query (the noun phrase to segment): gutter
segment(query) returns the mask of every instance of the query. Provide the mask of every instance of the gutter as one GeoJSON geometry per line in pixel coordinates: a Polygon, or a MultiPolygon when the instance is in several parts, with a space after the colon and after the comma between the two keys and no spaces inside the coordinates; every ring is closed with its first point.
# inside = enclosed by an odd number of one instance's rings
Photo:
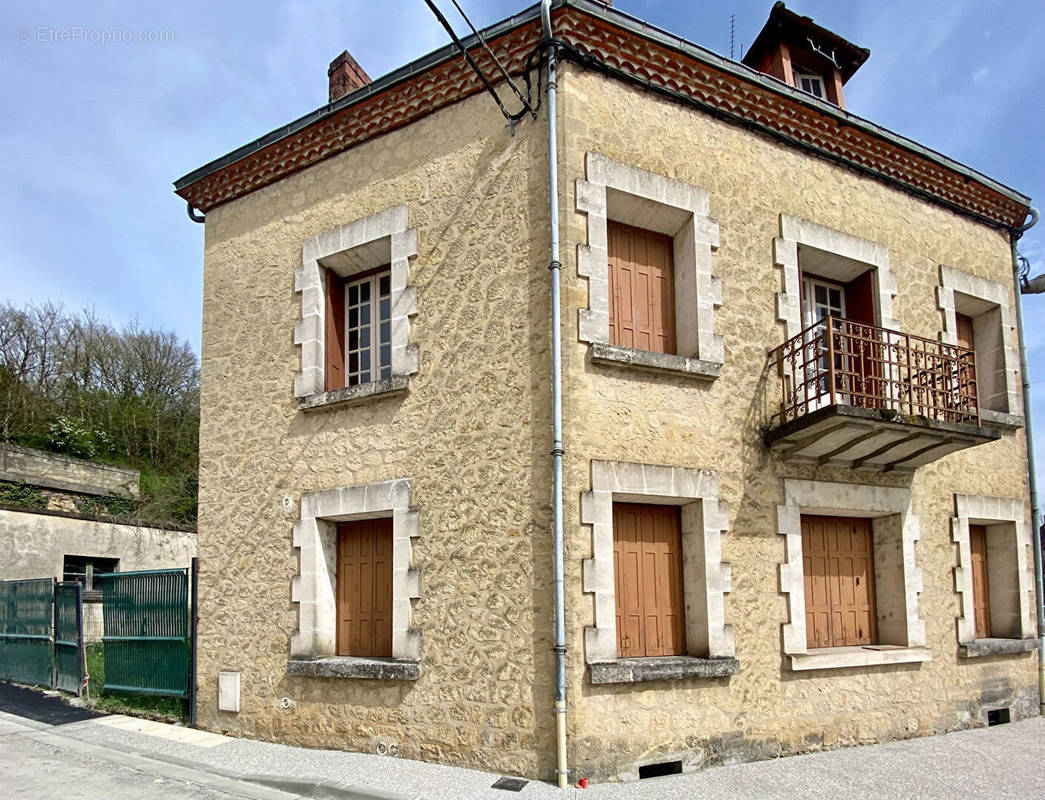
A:
{"type": "Polygon", "coordinates": [[[1036,224],[1039,218],[1039,210],[1032,208],[1028,211],[1030,219],[1022,225],[1009,230],[1013,272],[1017,326],[1024,407],[1024,433],[1026,440],[1026,449],[1029,493],[1031,506],[1031,531],[1035,578],[1036,618],[1039,641],[1038,655],[1039,679],[1039,713],[1045,716],[1045,587],[1043,583],[1043,562],[1041,521],[1035,467],[1030,387],[1031,383],[1028,371],[1022,309],[1022,286],[1017,242],[1024,233],[1036,224]]]}
{"type": "Polygon", "coordinates": [[[562,461],[564,456],[562,416],[561,331],[560,264],[557,152],[557,109],[556,104],[557,82],[557,43],[553,37],[550,0],[543,0],[541,6],[543,41],[547,56],[547,90],[550,252],[550,282],[553,418],[553,446],[551,451],[553,467],[553,522],[555,633],[555,689],[554,710],[556,725],[556,777],[559,789],[567,789],[568,783],[565,676],[564,574],[563,495],[562,461]]]}

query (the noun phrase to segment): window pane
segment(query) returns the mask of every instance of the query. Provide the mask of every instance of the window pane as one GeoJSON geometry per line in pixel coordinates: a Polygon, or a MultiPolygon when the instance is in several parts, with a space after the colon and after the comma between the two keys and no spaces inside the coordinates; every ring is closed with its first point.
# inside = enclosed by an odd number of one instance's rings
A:
{"type": "Polygon", "coordinates": [[[353,305],[358,304],[358,284],[353,284],[348,287],[349,290],[348,295],[349,303],[353,305]]]}
{"type": "Polygon", "coordinates": [[[370,301],[370,281],[366,281],[359,285],[360,291],[360,301],[364,303],[370,301]]]}
{"type": "Polygon", "coordinates": [[[390,292],[390,275],[386,274],[379,277],[379,290],[382,297],[388,296],[390,292]]]}
{"type": "Polygon", "coordinates": [[[359,308],[360,314],[360,325],[366,325],[370,323],[370,305],[364,305],[359,308]]]}
{"type": "Polygon", "coordinates": [[[349,356],[349,372],[354,373],[358,372],[358,353],[351,353],[349,356]]]}
{"type": "Polygon", "coordinates": [[[360,349],[368,349],[370,345],[370,330],[369,326],[364,326],[359,328],[359,345],[360,349]]]}
{"type": "Polygon", "coordinates": [[[380,375],[381,379],[387,379],[391,377],[391,370],[390,366],[384,366],[381,368],[380,375]]]}
{"type": "Polygon", "coordinates": [[[354,328],[349,330],[348,337],[348,350],[358,350],[358,329],[354,328]]]}
{"type": "Polygon", "coordinates": [[[390,344],[382,344],[380,348],[380,365],[383,367],[390,367],[390,344]]]}
{"type": "Polygon", "coordinates": [[[385,321],[380,323],[380,336],[379,343],[385,343],[390,342],[390,322],[385,321]]]}
{"type": "Polygon", "coordinates": [[[383,320],[388,320],[390,317],[390,301],[387,297],[380,300],[380,318],[383,320]]]}
{"type": "Polygon", "coordinates": [[[349,314],[348,327],[353,328],[357,327],[359,323],[358,318],[358,309],[354,307],[349,309],[349,314]]]}
{"type": "Polygon", "coordinates": [[[365,372],[370,369],[370,350],[365,350],[360,353],[360,359],[361,371],[365,372]]]}

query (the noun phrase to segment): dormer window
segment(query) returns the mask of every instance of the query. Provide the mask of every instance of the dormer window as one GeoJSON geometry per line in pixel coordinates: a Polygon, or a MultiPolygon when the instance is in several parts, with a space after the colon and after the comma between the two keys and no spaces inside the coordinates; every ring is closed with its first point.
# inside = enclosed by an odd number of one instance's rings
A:
{"type": "Polygon", "coordinates": [[[824,83],[821,76],[811,73],[802,71],[798,69],[793,69],[793,73],[796,87],[820,99],[826,99],[826,93],[824,83]]]}
{"type": "Polygon", "coordinates": [[[845,105],[843,87],[869,56],[869,50],[857,46],[838,35],[816,24],[809,18],[788,10],[782,2],[776,2],[765,25],[743,57],[743,63],[821,100],[844,109],[845,105]]]}

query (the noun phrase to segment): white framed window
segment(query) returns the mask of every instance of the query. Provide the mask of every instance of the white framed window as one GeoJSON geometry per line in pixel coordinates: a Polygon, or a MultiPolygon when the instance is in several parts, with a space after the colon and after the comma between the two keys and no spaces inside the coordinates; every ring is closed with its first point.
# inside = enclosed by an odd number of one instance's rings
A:
{"type": "Polygon", "coordinates": [[[811,326],[829,316],[845,318],[845,294],[844,287],[837,284],[815,279],[811,277],[804,278],[803,295],[805,299],[804,315],[806,327],[811,326]]]}
{"type": "Polygon", "coordinates": [[[345,337],[344,348],[346,367],[346,386],[352,386],[390,378],[392,374],[391,357],[391,322],[390,271],[383,270],[359,279],[347,281],[345,287],[345,337]]]}
{"type": "Polygon", "coordinates": [[[793,72],[796,87],[820,99],[825,99],[826,93],[822,77],[815,74],[794,69],[793,72]]]}
{"type": "Polygon", "coordinates": [[[408,390],[410,376],[419,371],[418,347],[410,342],[411,319],[417,312],[417,288],[408,284],[412,260],[417,257],[417,230],[408,226],[408,206],[400,205],[363,217],[304,240],[302,247],[302,266],[295,273],[295,289],[300,295],[301,317],[295,325],[294,340],[300,347],[300,368],[294,380],[294,393],[300,409],[310,409],[408,390]]]}

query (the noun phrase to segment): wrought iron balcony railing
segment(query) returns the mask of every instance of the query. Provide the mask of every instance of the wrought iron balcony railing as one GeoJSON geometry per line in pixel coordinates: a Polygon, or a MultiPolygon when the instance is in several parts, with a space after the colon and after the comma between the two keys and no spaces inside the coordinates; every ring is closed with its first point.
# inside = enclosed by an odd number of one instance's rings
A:
{"type": "Polygon", "coordinates": [[[774,426],[793,421],[821,408],[838,405],[875,409],[891,414],[951,423],[979,425],[974,353],[969,349],[828,315],[769,353],[770,364],[776,366],[781,379],[782,393],[780,408],[771,420],[774,426]]]}

